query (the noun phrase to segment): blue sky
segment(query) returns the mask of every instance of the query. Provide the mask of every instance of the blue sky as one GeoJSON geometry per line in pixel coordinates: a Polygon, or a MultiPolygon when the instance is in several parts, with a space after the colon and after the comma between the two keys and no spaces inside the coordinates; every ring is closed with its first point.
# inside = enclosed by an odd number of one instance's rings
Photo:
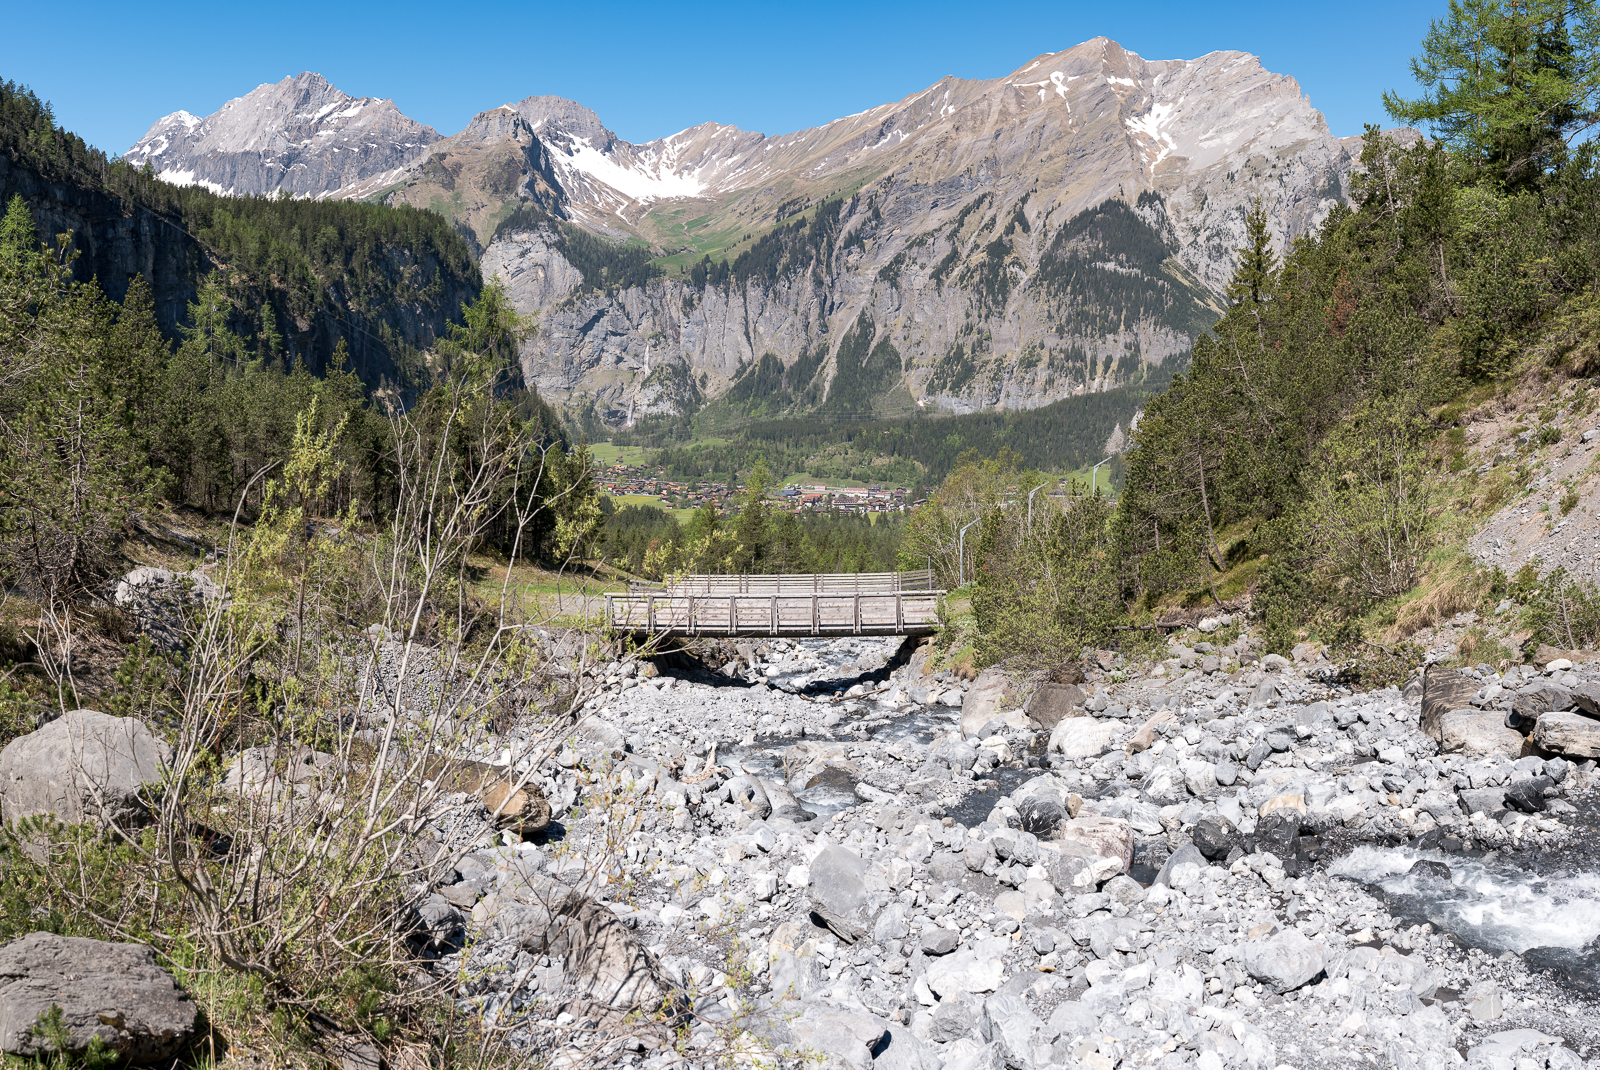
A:
{"type": "Polygon", "coordinates": [[[946,75],[992,79],[1036,57],[1102,34],[1147,58],[1189,58],[1224,48],[1259,54],[1269,70],[1293,75],[1339,136],[1359,133],[1365,121],[1388,125],[1379,101],[1383,89],[1412,90],[1405,64],[1445,0],[1299,5],[1258,2],[1065,3],[826,0],[802,5],[446,2],[214,4],[58,2],[10,4],[0,45],[0,77],[23,82],[54,103],[58,121],[108,152],[122,153],[158,118],[179,108],[203,115],[260,84],[305,70],[318,71],[349,94],[393,98],[403,112],[450,135],[479,111],[536,93],[570,97],[594,109],[624,139],[642,142],[709,119],[774,134],[814,125],[907,95],[946,75]]]}

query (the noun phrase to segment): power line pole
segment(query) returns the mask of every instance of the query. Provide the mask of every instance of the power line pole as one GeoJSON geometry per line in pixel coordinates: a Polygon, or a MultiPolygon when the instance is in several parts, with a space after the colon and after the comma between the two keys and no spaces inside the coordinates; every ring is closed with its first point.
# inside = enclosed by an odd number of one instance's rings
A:
{"type": "Polygon", "coordinates": [[[960,529],[958,540],[958,588],[964,585],[964,534],[970,527],[979,522],[980,517],[960,529]]]}
{"type": "Polygon", "coordinates": [[[1031,534],[1031,530],[1033,507],[1033,497],[1037,490],[1049,485],[1049,480],[1030,491],[1028,497],[1028,504],[1027,527],[1029,534],[1031,534]]]}

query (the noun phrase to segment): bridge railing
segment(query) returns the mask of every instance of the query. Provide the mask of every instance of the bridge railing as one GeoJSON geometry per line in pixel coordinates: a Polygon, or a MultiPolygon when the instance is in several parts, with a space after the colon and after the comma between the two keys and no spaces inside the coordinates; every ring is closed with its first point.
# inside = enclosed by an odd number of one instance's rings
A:
{"type": "Polygon", "coordinates": [[[638,583],[630,583],[630,594],[663,593],[677,595],[713,595],[746,594],[771,595],[799,594],[932,592],[937,589],[932,569],[897,572],[833,574],[768,574],[734,575],[699,574],[688,575],[669,585],[638,583]]]}
{"type": "Polygon", "coordinates": [[[606,596],[607,619],[616,631],[681,636],[820,636],[925,634],[939,629],[938,602],[944,592],[875,592],[867,591],[796,594],[686,594],[675,591],[606,596]]]}

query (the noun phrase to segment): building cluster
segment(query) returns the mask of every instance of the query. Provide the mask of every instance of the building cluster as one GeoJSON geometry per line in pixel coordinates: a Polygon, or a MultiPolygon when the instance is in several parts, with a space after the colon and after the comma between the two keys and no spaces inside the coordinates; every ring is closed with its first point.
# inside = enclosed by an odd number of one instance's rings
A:
{"type": "MultiPolygon", "coordinates": [[[[664,508],[698,508],[709,502],[723,508],[734,507],[747,488],[742,484],[666,479],[661,468],[620,464],[598,467],[596,478],[604,492],[614,497],[630,495],[655,497],[664,508]]],[[[774,493],[772,505],[796,512],[849,512],[863,515],[904,511],[925,504],[925,499],[908,501],[906,488],[872,485],[867,487],[791,484],[774,493]]]]}

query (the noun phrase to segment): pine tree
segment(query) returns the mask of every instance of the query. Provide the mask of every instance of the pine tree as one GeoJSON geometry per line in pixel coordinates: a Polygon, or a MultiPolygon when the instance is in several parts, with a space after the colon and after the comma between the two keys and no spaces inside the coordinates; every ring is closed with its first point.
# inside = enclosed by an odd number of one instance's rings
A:
{"type": "Polygon", "coordinates": [[[1239,264],[1225,291],[1226,298],[1232,306],[1247,302],[1253,305],[1262,304],[1278,260],[1271,247],[1272,238],[1267,225],[1267,214],[1262,200],[1258,198],[1245,216],[1247,244],[1235,250],[1239,257],[1239,264]]]}

